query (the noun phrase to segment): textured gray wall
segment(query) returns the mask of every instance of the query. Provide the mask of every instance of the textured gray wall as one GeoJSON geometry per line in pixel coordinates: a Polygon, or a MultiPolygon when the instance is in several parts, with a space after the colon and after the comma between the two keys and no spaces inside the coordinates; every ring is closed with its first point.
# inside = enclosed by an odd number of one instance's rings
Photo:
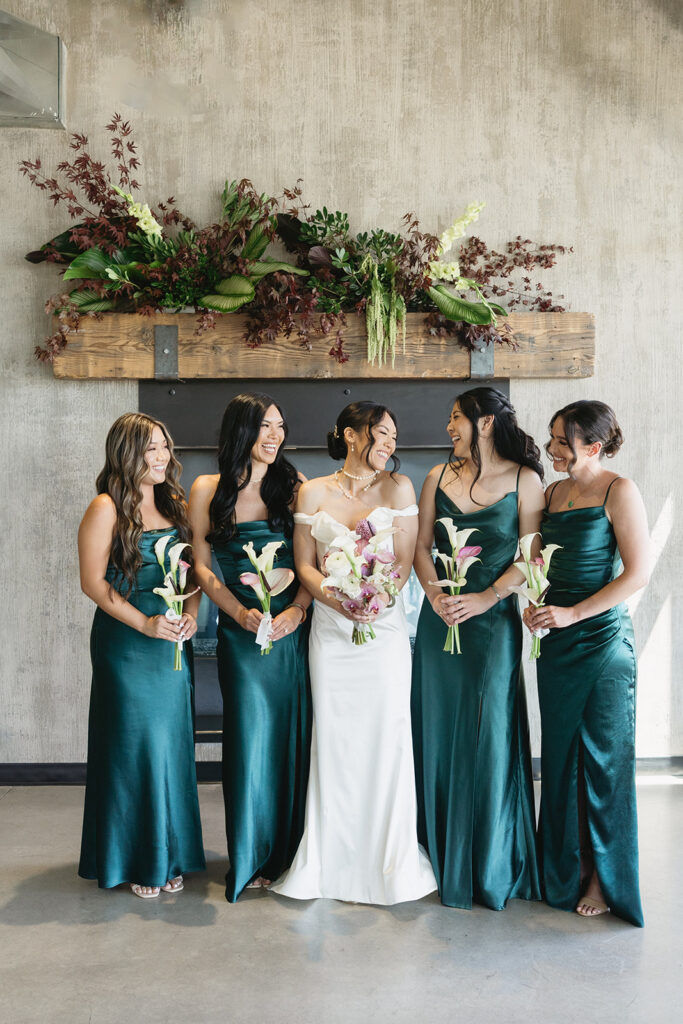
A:
{"type": "MultiPolygon", "coordinates": [[[[216,214],[224,178],[249,176],[265,191],[304,177],[308,201],[348,210],[357,227],[397,227],[404,211],[415,210],[426,228],[440,232],[473,197],[488,201],[477,231],[493,245],[516,235],[571,244],[576,250],[547,281],[578,309],[598,315],[597,374],[591,381],[513,381],[512,394],[523,423],[542,440],[550,413],[572,397],[597,396],[614,404],[628,439],[616,468],[635,477],[643,489],[659,555],[652,583],[634,613],[640,650],[639,752],[643,757],[683,754],[683,710],[674,690],[680,678],[681,640],[673,637],[682,559],[671,526],[680,501],[678,398],[680,392],[678,222],[673,209],[679,177],[680,5],[672,0],[507,0],[373,0],[299,0],[295,3],[201,0],[173,4],[154,0],[112,4],[107,0],[2,0],[3,8],[63,37],[68,51],[68,127],[88,133],[94,153],[108,152],[104,124],[115,109],[134,120],[143,164],[140,179],[150,200],[173,195],[199,222],[216,214]]],[[[39,154],[49,169],[67,154],[67,137],[59,132],[4,128],[1,140],[2,306],[1,447],[6,606],[2,663],[2,761],[73,761],[85,757],[91,607],[78,588],[74,534],[101,464],[104,435],[114,417],[137,403],[134,383],[60,383],[32,360],[33,345],[47,333],[42,302],[54,290],[55,272],[23,263],[22,256],[66,224],[16,172],[18,160],[39,154]]]]}

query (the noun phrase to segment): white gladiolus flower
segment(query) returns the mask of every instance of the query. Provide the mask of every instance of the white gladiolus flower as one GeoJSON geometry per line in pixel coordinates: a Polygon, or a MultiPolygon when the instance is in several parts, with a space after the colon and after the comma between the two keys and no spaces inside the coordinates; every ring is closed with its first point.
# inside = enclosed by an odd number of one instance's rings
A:
{"type": "Polygon", "coordinates": [[[440,244],[439,255],[447,253],[458,239],[464,237],[467,226],[477,220],[480,212],[485,206],[485,202],[471,202],[467,207],[464,214],[453,223],[440,237],[440,244]]]}

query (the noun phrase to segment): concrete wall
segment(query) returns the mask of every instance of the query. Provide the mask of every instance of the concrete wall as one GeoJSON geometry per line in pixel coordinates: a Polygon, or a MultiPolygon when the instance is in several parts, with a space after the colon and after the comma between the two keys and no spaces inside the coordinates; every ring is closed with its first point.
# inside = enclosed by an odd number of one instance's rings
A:
{"type": "MultiPolygon", "coordinates": [[[[614,404],[628,440],[615,468],[638,479],[645,497],[659,555],[652,582],[634,611],[641,666],[638,751],[641,756],[683,755],[683,710],[679,693],[681,640],[673,635],[682,565],[673,522],[680,498],[678,398],[682,381],[677,329],[680,246],[672,208],[678,184],[676,99],[680,94],[680,6],[673,0],[491,0],[406,0],[188,1],[2,0],[2,8],[64,38],[68,50],[68,127],[89,134],[93,153],[107,154],[106,121],[115,109],[134,121],[143,166],[139,177],[150,200],[173,195],[199,222],[215,215],[224,178],[249,176],[265,191],[304,177],[308,201],[348,210],[357,229],[381,224],[392,230],[406,211],[415,210],[426,228],[440,232],[473,197],[488,201],[477,231],[492,245],[517,235],[573,245],[576,253],[546,280],[577,309],[596,312],[598,326],[596,377],[588,381],[513,381],[512,394],[523,423],[542,441],[550,413],[571,398],[595,396],[614,404]]],[[[21,257],[66,224],[16,172],[19,159],[39,155],[50,169],[69,152],[64,132],[1,128],[1,406],[6,610],[3,619],[1,761],[76,761],[85,758],[91,607],[78,589],[74,534],[102,461],[104,436],[114,416],[136,406],[134,383],[60,383],[32,359],[33,346],[47,333],[43,302],[54,289],[54,270],[25,264],[21,257]]]]}

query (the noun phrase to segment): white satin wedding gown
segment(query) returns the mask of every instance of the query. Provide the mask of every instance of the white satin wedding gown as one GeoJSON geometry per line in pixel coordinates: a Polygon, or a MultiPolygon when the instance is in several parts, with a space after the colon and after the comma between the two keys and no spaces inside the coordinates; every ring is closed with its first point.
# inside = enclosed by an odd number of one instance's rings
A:
{"type": "MultiPolygon", "coordinates": [[[[273,891],[299,900],[325,897],[354,902],[387,905],[419,899],[437,888],[430,861],[417,842],[415,788],[410,713],[411,655],[405,614],[400,594],[395,606],[382,612],[373,626],[377,638],[357,647],[351,641],[353,623],[335,610],[317,602],[313,612],[309,650],[314,719],[304,833],[291,867],[272,887],[273,891]]],[[[312,516],[295,514],[295,522],[309,525],[316,543],[318,564],[335,539],[349,530],[323,510],[312,516]]],[[[416,505],[400,510],[378,507],[367,517],[378,531],[390,526],[396,518],[418,515],[416,505]]],[[[393,539],[390,535],[383,544],[391,550],[393,539]]]]}

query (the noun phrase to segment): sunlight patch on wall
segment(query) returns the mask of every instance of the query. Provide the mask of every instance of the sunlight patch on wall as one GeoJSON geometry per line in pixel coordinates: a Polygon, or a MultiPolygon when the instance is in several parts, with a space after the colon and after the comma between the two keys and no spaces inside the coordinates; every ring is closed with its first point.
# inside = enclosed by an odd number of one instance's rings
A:
{"type": "Polygon", "coordinates": [[[672,597],[667,597],[660,610],[638,662],[639,679],[643,685],[639,685],[636,732],[636,753],[638,757],[666,757],[672,755],[671,742],[672,670],[671,660],[672,640],[672,597]]]}

